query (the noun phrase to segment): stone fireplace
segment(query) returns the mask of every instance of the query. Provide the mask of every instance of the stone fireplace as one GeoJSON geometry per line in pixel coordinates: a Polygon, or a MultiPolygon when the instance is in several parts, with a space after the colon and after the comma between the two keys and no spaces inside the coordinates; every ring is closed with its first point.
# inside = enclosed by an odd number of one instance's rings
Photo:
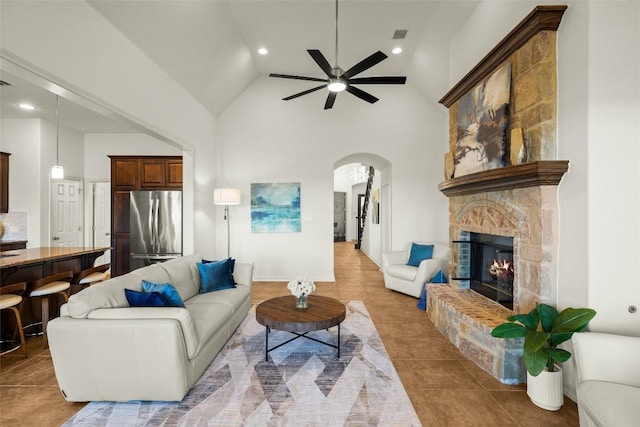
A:
{"type": "Polygon", "coordinates": [[[449,199],[450,281],[448,285],[427,284],[428,313],[435,326],[470,360],[502,382],[512,384],[526,382],[526,373],[522,360],[522,341],[497,339],[490,336],[491,330],[516,312],[529,312],[538,302],[555,303],[558,238],[557,186],[568,167],[568,161],[555,160],[556,144],[556,31],[566,6],[538,6],[439,102],[449,108],[450,150],[455,153],[458,100],[502,64],[509,62],[512,66],[509,129],[521,128],[528,151],[527,163],[513,164],[507,160],[506,166],[452,178],[448,167],[444,182],[438,187],[449,199]],[[483,250],[493,251],[498,265],[493,267],[486,254],[477,261],[469,256],[481,254],[483,250]],[[501,282],[497,280],[499,274],[512,275],[501,282]],[[500,271],[504,266],[501,262],[512,263],[506,271],[500,271]],[[497,236],[495,239],[477,235],[497,236]],[[467,243],[478,238],[481,242],[467,243]]]}
{"type": "MultiPolygon", "coordinates": [[[[454,278],[466,279],[467,267],[464,262],[467,257],[465,244],[452,243],[449,270],[450,284],[446,286],[438,285],[427,285],[429,315],[435,326],[456,345],[463,354],[502,382],[515,384],[525,381],[526,373],[522,364],[522,343],[518,340],[502,340],[491,337],[490,331],[515,312],[528,312],[539,302],[554,303],[556,283],[557,234],[557,186],[538,183],[528,187],[476,192],[469,194],[450,196],[450,242],[461,241],[471,233],[494,235],[513,239],[513,264],[512,309],[472,289],[470,280],[455,280],[454,278]]],[[[567,162],[540,162],[526,166],[546,167],[551,166],[566,170],[567,162]]],[[[515,173],[522,173],[525,165],[505,167],[515,173]]],[[[510,187],[518,184],[504,184],[510,187]]]]}

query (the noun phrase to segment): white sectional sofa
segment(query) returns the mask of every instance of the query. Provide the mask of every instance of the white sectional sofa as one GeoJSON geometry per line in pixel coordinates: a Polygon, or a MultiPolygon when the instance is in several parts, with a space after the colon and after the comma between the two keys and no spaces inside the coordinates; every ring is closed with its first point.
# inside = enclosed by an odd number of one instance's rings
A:
{"type": "Polygon", "coordinates": [[[572,338],[576,371],[576,387],[580,426],[585,427],[640,427],[640,337],[633,337],[591,332],[575,333],[572,338]]]}
{"type": "Polygon", "coordinates": [[[238,287],[201,294],[199,275],[196,263],[203,259],[197,255],[192,255],[142,268],[93,286],[71,296],[69,302],[61,308],[61,316],[51,321],[48,326],[50,349],[56,376],[62,393],[68,401],[119,401],[140,400],[179,401],[185,396],[246,316],[251,305],[253,264],[236,263],[233,275],[238,287]],[[186,307],[130,307],[124,293],[125,288],[140,291],[142,280],[175,285],[186,307]]]}

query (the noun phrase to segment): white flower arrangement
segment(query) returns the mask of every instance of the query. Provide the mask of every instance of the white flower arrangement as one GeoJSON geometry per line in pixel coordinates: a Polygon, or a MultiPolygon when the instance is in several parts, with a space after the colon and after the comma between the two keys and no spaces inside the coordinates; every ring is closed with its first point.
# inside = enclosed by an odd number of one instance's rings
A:
{"type": "Polygon", "coordinates": [[[314,291],[316,287],[313,281],[310,280],[303,277],[299,277],[287,283],[287,287],[296,298],[297,298],[303,295],[309,295],[314,291]]]}

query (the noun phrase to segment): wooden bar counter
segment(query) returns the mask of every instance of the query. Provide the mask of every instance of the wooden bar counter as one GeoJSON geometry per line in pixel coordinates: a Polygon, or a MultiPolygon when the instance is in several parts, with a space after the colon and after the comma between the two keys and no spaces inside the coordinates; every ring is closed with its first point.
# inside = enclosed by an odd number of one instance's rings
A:
{"type": "MultiPolygon", "coordinates": [[[[6,251],[0,252],[0,287],[20,282],[31,282],[44,277],[61,272],[70,271],[77,272],[92,267],[96,259],[111,247],[41,247],[36,248],[6,251]]],[[[38,301],[29,301],[22,311],[22,322],[26,325],[40,320],[40,306],[38,301]]],[[[0,338],[7,339],[12,336],[14,323],[10,316],[5,316],[4,309],[1,318],[0,338]]],[[[50,318],[57,317],[59,300],[57,304],[51,305],[50,318]]]]}
{"type": "Polygon", "coordinates": [[[41,247],[35,248],[0,252],[0,282],[2,286],[24,281],[28,282],[57,273],[70,270],[77,272],[92,267],[96,259],[110,249],[109,247],[41,247]]]}

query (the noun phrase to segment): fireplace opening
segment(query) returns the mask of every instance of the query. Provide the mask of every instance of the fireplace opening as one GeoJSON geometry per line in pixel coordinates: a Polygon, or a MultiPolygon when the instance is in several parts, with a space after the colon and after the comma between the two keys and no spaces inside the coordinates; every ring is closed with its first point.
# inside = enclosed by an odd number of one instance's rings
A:
{"type": "Polygon", "coordinates": [[[499,236],[487,234],[467,232],[463,232],[460,240],[452,243],[460,245],[459,256],[459,266],[458,277],[454,279],[468,282],[471,289],[490,299],[495,301],[508,308],[513,310],[513,292],[515,269],[513,258],[513,237],[499,236]]]}

